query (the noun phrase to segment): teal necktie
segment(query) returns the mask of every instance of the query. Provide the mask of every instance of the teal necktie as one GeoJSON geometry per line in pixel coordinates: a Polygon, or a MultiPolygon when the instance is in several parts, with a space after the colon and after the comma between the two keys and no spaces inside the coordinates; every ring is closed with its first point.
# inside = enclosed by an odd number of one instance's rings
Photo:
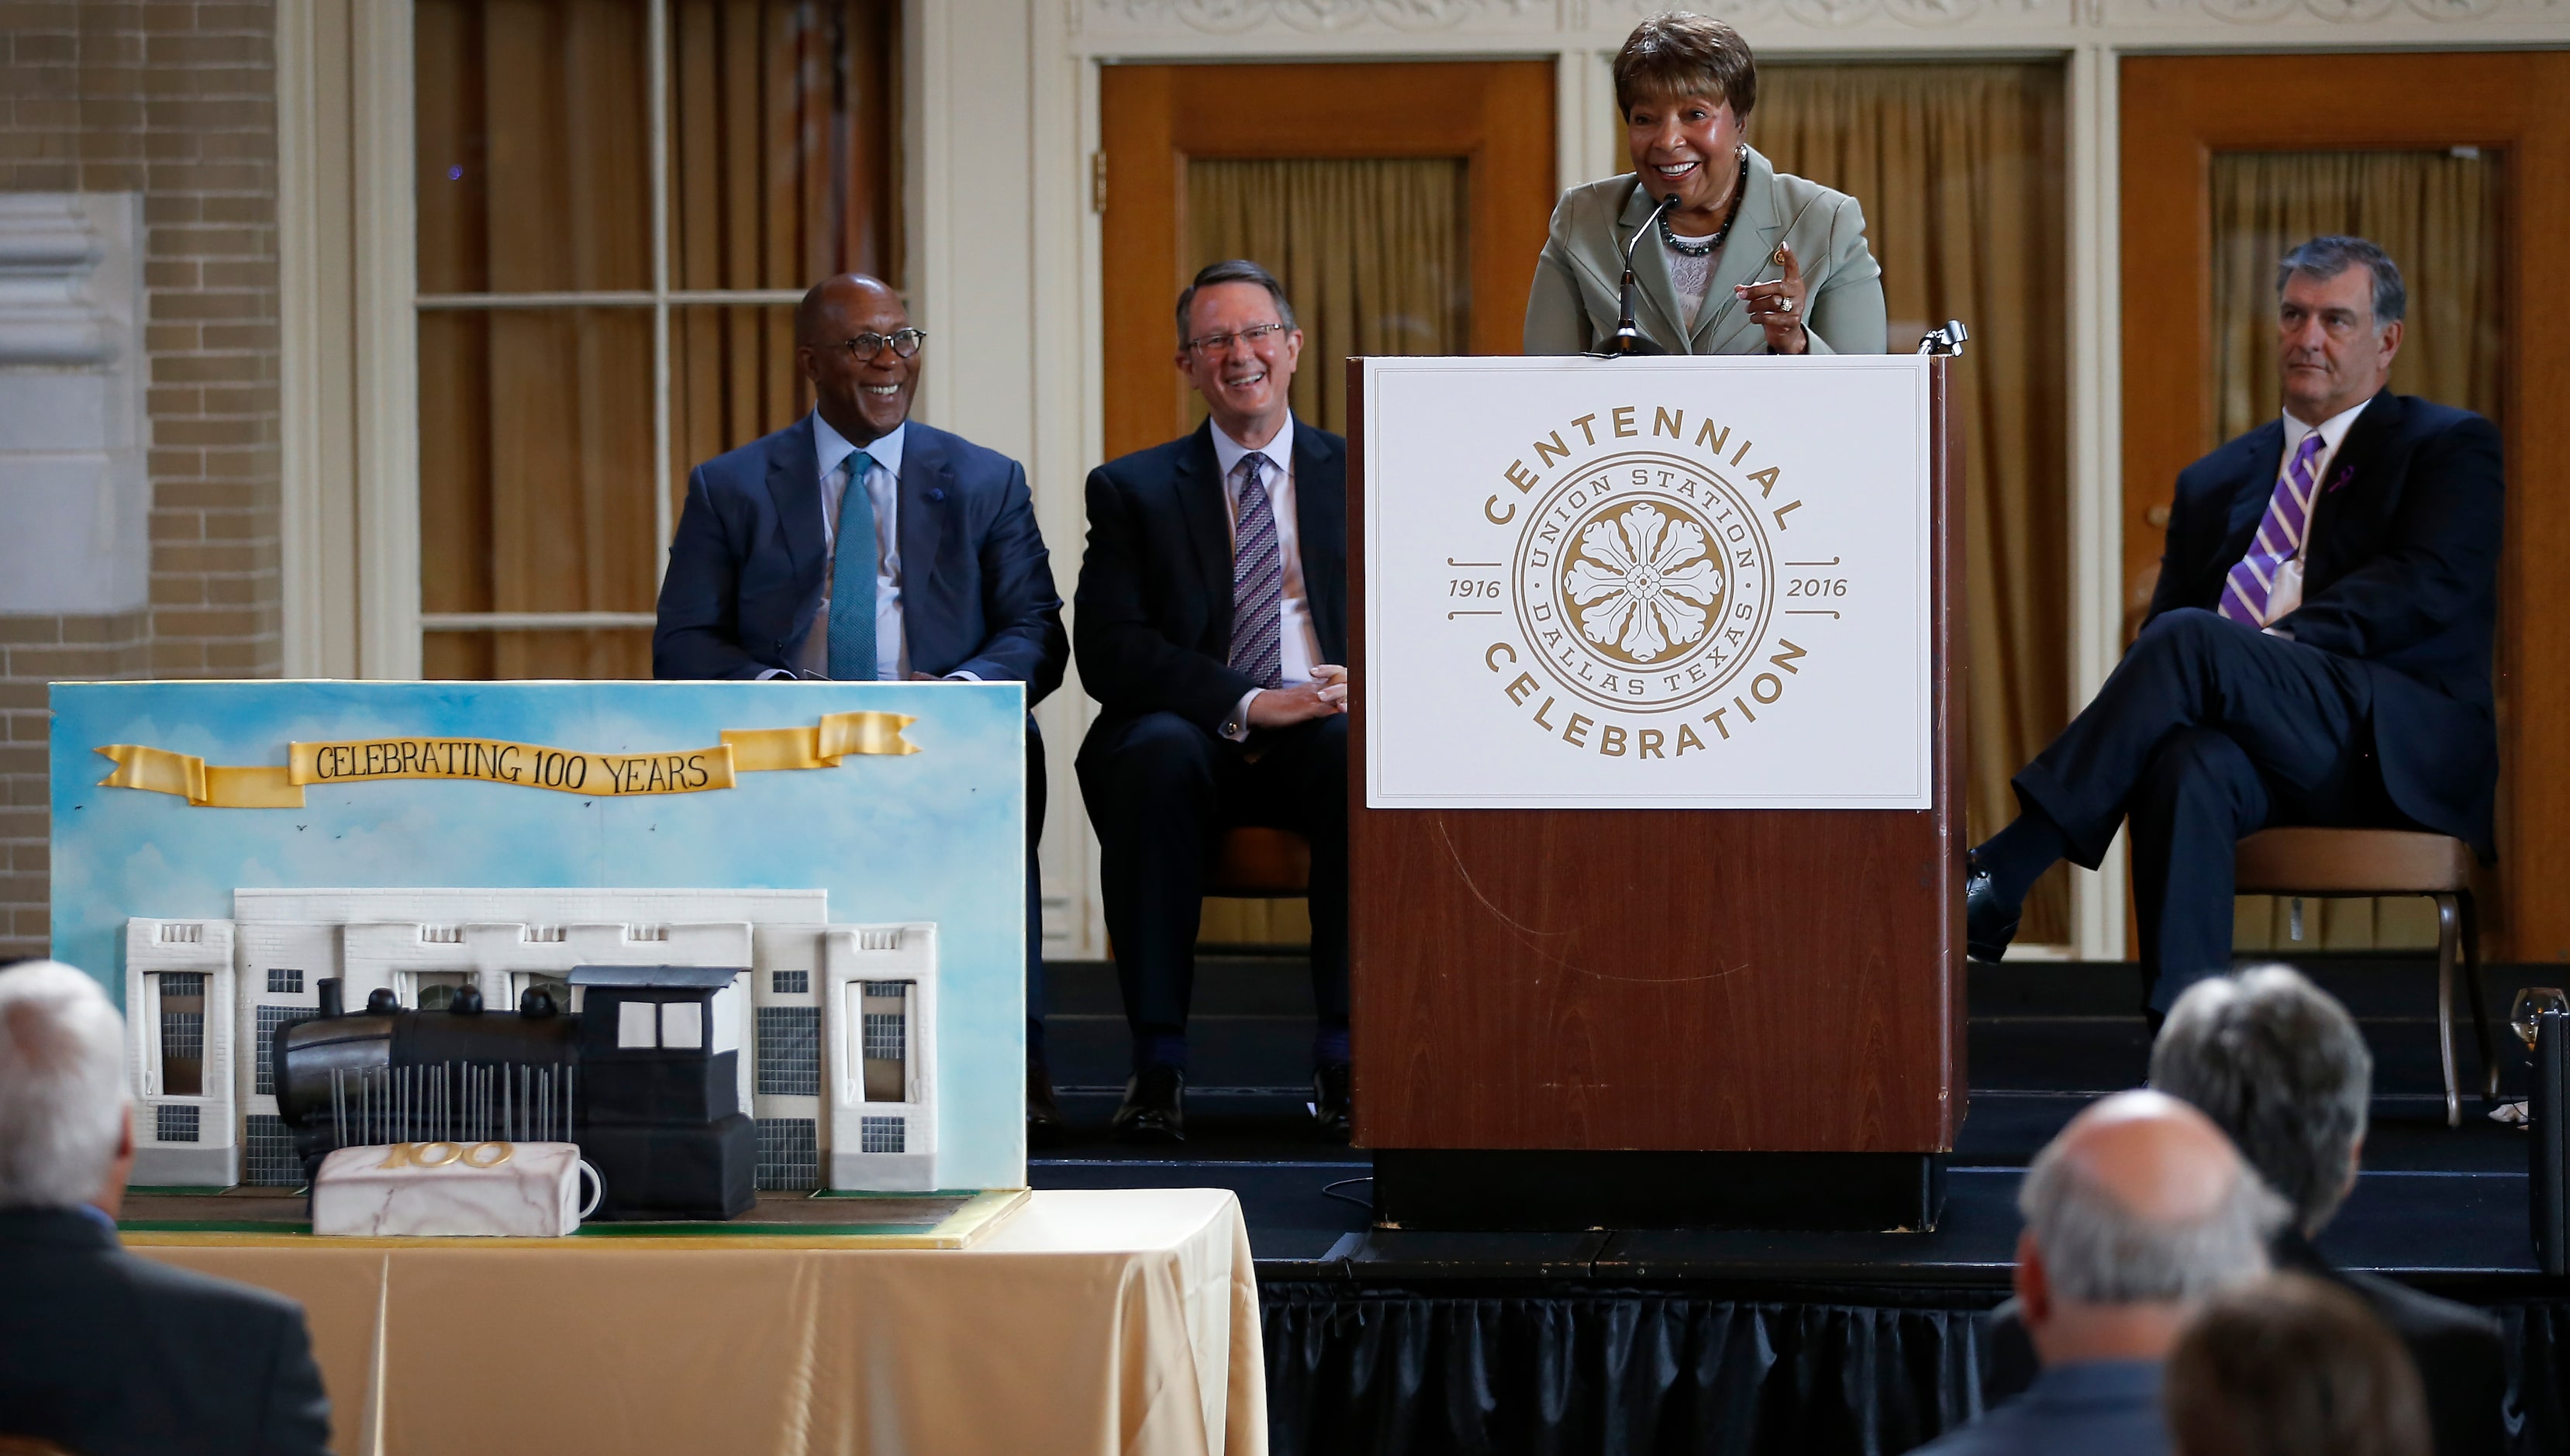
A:
{"type": "Polygon", "coordinates": [[[828,676],[835,681],[872,681],[878,677],[876,613],[878,551],[875,520],[866,477],[874,462],[862,449],[848,456],[843,467],[847,476],[838,518],[828,629],[828,676]]]}

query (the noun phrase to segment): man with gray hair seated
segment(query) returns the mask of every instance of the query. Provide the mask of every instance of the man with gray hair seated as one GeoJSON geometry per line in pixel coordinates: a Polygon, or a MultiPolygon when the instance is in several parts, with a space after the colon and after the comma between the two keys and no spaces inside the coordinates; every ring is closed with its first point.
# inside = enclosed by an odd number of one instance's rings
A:
{"type": "Polygon", "coordinates": [[[2285,1206],[2251,1173],[2221,1131],[2199,1111],[2164,1094],[2144,1091],[2115,1094],[2084,1109],[2031,1163],[2018,1197],[2024,1218],[2012,1283],[2042,1370],[2023,1394],[1925,1448],[1935,1456],[1993,1456],[2070,1451],[2086,1456],[2161,1456],[2170,1449],[2160,1404],[2161,1366],[2197,1302],[2228,1284],[2267,1272],[2266,1243],[2286,1216],[2285,1206]]]}
{"type": "Polygon", "coordinates": [[[2271,965],[2200,983],[2179,999],[2152,1053],[2151,1085],[2200,1109],[2228,1134],[2251,1165],[2294,1209],[2293,1222],[2279,1234],[2271,1250],[2276,1266],[2334,1281],[2358,1295],[2407,1347],[2425,1389],[2434,1450],[2441,1456],[2474,1456],[2505,1451],[2505,1360],[2499,1326],[2489,1315],[2370,1274],[2342,1271],[2329,1262],[2312,1243],[2356,1186],[2368,1115],[2371,1059],[2358,1027],[2341,1004],[2291,967],[2271,965]]]}
{"type": "Polygon", "coordinates": [[[328,1407],[299,1307],[281,1296],[152,1262],[120,1248],[115,1220],[134,1156],[132,1112],[124,1088],[123,1020],[96,981],[67,965],[36,961],[0,971],[0,1436],[40,1439],[86,1456],[152,1452],[319,1454],[328,1448],[328,1407]]]}

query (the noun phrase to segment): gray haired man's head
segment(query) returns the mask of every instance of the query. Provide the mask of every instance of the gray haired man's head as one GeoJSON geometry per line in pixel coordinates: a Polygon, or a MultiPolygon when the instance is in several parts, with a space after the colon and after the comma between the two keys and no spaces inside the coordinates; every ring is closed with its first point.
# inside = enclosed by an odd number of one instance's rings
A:
{"type": "Polygon", "coordinates": [[[2288,281],[2298,272],[2324,282],[2337,276],[2351,266],[2365,266],[2370,276],[2370,303],[2375,328],[2401,321],[2405,317],[2406,287],[2398,266],[2379,245],[2362,238],[2333,235],[2317,237],[2293,248],[2279,262],[2275,288],[2281,296],[2288,281]]]}
{"type": "Polygon", "coordinates": [[[2367,1127],[2371,1056],[2354,1020],[2342,1005],[2294,969],[2276,964],[2205,980],[2190,988],[2175,1004],[2152,1051],[2151,1085],[2197,1107],[2222,1128],[2264,1180],[2294,1206],[2296,1225],[2308,1235],[2325,1227],[2353,1186],[2356,1151],[2367,1127]]]}
{"type": "Polygon", "coordinates": [[[2185,1303],[2268,1268],[2267,1245],[2286,1214],[2284,1206],[2247,1168],[2217,1127],[2192,1107],[2156,1092],[2129,1092],[2100,1100],[2081,1113],[2033,1160],[2020,1190],[2019,1205],[2054,1298],[2092,1305],[2185,1303]]]}
{"type": "Polygon", "coordinates": [[[97,982],[74,968],[44,960],[0,970],[0,1208],[73,1208],[99,1196],[124,1142],[126,1122],[122,1019],[97,982]]]}

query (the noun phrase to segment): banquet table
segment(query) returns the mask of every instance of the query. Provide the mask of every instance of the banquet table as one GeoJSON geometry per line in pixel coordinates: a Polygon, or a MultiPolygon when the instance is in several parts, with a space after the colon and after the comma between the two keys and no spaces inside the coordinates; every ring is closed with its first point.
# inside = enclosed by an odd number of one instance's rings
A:
{"type": "Polygon", "coordinates": [[[1037,1191],[1007,1219],[966,1248],[866,1248],[824,1236],[728,1246],[721,1239],[626,1237],[483,1245],[469,1239],[335,1240],[298,1233],[200,1235],[127,1231],[127,1246],[149,1257],[278,1291],[304,1304],[332,1408],[336,1452],[775,1453],[1060,1452],[1258,1456],[1266,1450],[1265,1384],[1252,1260],[1237,1198],[1223,1190],[1037,1191]]]}

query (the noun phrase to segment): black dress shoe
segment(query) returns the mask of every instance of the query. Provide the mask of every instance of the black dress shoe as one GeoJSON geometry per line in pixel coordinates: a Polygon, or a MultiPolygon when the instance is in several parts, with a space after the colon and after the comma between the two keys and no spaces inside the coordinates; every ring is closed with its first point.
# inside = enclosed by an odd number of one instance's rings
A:
{"type": "Polygon", "coordinates": [[[1352,1085],[1350,1064],[1343,1062],[1321,1064],[1315,1071],[1313,1079],[1314,1098],[1313,1109],[1316,1126],[1324,1138],[1343,1143],[1350,1140],[1352,1128],[1352,1085]]]}
{"type": "Polygon", "coordinates": [[[1040,1055],[1029,1055],[1027,1066],[1026,1132],[1029,1148],[1051,1148],[1060,1146],[1068,1135],[1067,1123],[1059,1107],[1046,1063],[1040,1055]]]}
{"type": "Polygon", "coordinates": [[[1967,857],[1965,887],[1965,923],[1967,955],[1972,960],[1997,964],[2018,929],[2022,906],[2001,902],[1991,873],[1980,865],[1976,857],[1967,857]]]}
{"type": "Polygon", "coordinates": [[[1132,1144],[1176,1144],[1184,1141],[1183,1087],[1185,1074],[1173,1067],[1151,1065],[1133,1076],[1128,1082],[1124,1098],[1113,1118],[1111,1129],[1115,1141],[1132,1144]]]}

